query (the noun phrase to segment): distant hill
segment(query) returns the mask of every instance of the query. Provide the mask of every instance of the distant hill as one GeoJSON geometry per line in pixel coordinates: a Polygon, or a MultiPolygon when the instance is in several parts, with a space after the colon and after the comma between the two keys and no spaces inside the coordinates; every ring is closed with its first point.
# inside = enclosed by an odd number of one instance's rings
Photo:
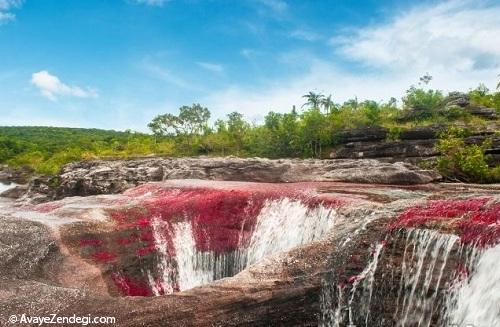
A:
{"type": "Polygon", "coordinates": [[[55,151],[66,148],[76,144],[98,142],[103,142],[107,143],[119,139],[127,139],[131,132],[126,132],[110,130],[78,128],[55,127],[33,126],[0,126],[0,138],[8,138],[12,140],[29,143],[35,143],[46,150],[55,151]]]}
{"type": "Polygon", "coordinates": [[[113,156],[126,157],[133,154],[142,155],[152,153],[151,144],[155,144],[152,136],[142,133],[95,129],[35,126],[0,126],[0,163],[21,167],[28,167],[40,173],[52,174],[57,172],[61,165],[72,161],[92,158],[96,156],[113,156]]]}

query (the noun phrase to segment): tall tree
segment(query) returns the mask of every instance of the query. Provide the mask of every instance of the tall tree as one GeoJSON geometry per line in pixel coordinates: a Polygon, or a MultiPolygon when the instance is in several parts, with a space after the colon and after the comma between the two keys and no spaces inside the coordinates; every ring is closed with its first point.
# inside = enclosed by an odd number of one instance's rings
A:
{"type": "Polygon", "coordinates": [[[234,141],[235,145],[236,153],[238,155],[242,148],[243,144],[243,140],[245,133],[249,126],[245,121],[242,114],[237,112],[233,112],[228,115],[227,128],[229,134],[234,141]]]}
{"type": "Polygon", "coordinates": [[[335,105],[332,99],[332,95],[330,94],[327,98],[326,96],[321,99],[321,105],[322,105],[324,109],[326,114],[328,114],[332,112],[332,111],[335,107],[335,105]]]}
{"type": "Polygon", "coordinates": [[[322,103],[322,101],[324,97],[325,96],[320,93],[316,93],[311,91],[307,94],[302,96],[302,97],[307,99],[306,102],[301,107],[308,106],[312,108],[318,109],[322,103]]]}
{"type": "Polygon", "coordinates": [[[191,106],[182,106],[179,110],[180,112],[178,118],[180,119],[181,123],[184,133],[188,135],[201,134],[204,130],[208,123],[210,116],[210,112],[207,108],[203,107],[199,104],[194,104],[191,106]]]}

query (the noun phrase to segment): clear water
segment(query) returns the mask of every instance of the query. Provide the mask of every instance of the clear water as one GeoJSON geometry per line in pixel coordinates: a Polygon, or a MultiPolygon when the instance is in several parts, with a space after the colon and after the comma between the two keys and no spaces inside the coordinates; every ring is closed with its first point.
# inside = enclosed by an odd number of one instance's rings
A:
{"type": "Polygon", "coordinates": [[[458,327],[464,327],[468,326],[481,327],[500,326],[500,244],[479,253],[471,253],[472,260],[472,273],[470,277],[457,286],[450,295],[451,300],[447,308],[447,312],[449,324],[458,327]]]}
{"type": "Polygon", "coordinates": [[[15,187],[16,186],[18,185],[14,183],[12,183],[8,184],[0,182],[0,194],[5,191],[15,187]]]}
{"type": "MultiPolygon", "coordinates": [[[[153,219],[153,233],[155,241],[155,245],[160,257],[156,269],[162,280],[162,287],[166,294],[174,292],[173,285],[177,285],[181,291],[205,284],[221,278],[231,276],[267,256],[291,249],[297,246],[321,239],[333,226],[337,214],[335,210],[321,206],[314,208],[310,208],[298,201],[286,199],[267,201],[259,214],[249,244],[234,252],[223,254],[216,254],[212,252],[201,252],[197,250],[191,223],[187,221],[175,223],[171,227],[165,222],[160,219],[153,219]],[[171,235],[172,242],[170,246],[166,235],[171,235]],[[170,256],[174,251],[175,257],[170,256]],[[169,251],[169,246],[174,248],[169,251]]],[[[156,286],[150,276],[150,286],[155,294],[156,286]]]]}

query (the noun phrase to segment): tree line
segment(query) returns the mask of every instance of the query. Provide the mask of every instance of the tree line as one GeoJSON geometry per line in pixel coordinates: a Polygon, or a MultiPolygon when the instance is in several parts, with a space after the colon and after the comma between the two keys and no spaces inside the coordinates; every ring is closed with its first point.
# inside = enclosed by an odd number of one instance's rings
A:
{"type": "MultiPolygon", "coordinates": [[[[242,113],[235,111],[222,118],[213,120],[209,109],[198,103],[180,107],[176,113],[165,113],[154,117],[148,125],[152,134],[129,131],[119,132],[94,129],[83,129],[44,127],[0,127],[0,163],[31,169],[39,173],[54,174],[67,162],[100,158],[145,156],[150,155],[175,156],[194,156],[201,155],[222,156],[233,155],[245,157],[255,156],[273,158],[293,157],[302,158],[325,158],[338,145],[340,132],[347,129],[380,126],[390,129],[392,139],[403,129],[423,125],[438,124],[443,125],[482,126],[492,123],[473,115],[463,108],[455,106],[444,107],[446,96],[440,91],[427,88],[432,76],[424,75],[418,84],[409,88],[399,103],[394,97],[384,102],[369,100],[360,101],[356,98],[340,103],[335,102],[333,96],[315,92],[309,92],[303,96],[304,103],[298,108],[294,106],[286,112],[269,111],[259,123],[247,121],[242,113]]],[[[483,84],[464,94],[473,105],[494,108],[500,113],[500,92],[488,90],[483,84]]]]}

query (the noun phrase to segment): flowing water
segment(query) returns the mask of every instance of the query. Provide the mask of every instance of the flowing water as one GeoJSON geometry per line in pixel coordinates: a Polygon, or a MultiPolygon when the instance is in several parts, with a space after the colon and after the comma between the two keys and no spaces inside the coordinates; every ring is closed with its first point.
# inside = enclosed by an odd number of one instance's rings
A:
{"type": "Polygon", "coordinates": [[[486,249],[461,244],[457,236],[424,229],[409,229],[403,236],[404,249],[402,260],[391,269],[398,270],[386,273],[380,282],[397,283],[395,294],[397,298],[395,303],[391,302],[389,319],[385,318],[370,320],[372,298],[376,273],[386,252],[381,244],[377,244],[363,271],[354,278],[351,285],[332,285],[325,281],[320,303],[322,312],[320,326],[428,326],[485,327],[500,326],[500,245],[486,249]],[[455,268],[457,257],[460,263],[459,269],[455,268]],[[451,253],[454,253],[455,261],[450,262],[451,253]],[[390,280],[389,275],[400,277],[395,280],[390,280]]]}
{"type": "MultiPolygon", "coordinates": [[[[159,257],[156,269],[161,278],[161,287],[166,294],[173,293],[176,287],[181,291],[205,284],[218,279],[231,276],[267,256],[304,244],[321,239],[333,226],[336,215],[336,210],[322,206],[311,208],[298,201],[285,198],[278,200],[270,200],[265,203],[257,218],[255,227],[248,244],[241,244],[238,250],[226,253],[202,252],[197,250],[192,223],[187,221],[178,222],[170,225],[159,218],[152,218],[153,235],[156,249],[159,257]],[[171,236],[171,244],[168,237],[171,236]]],[[[156,283],[151,275],[147,273],[147,278],[154,294],[158,294],[156,283]]]]}
{"type": "MultiPolygon", "coordinates": [[[[8,184],[0,182],[0,194],[8,190],[17,186],[17,184],[13,183],[8,184]]],[[[3,207],[4,207],[9,203],[9,199],[0,197],[0,208],[3,207]]]]}
{"type": "Polygon", "coordinates": [[[467,279],[458,284],[451,293],[446,312],[447,318],[449,325],[464,327],[468,326],[481,327],[500,326],[500,245],[497,245],[484,251],[471,251],[468,255],[472,273],[467,279]]]}
{"type": "Polygon", "coordinates": [[[7,184],[5,183],[1,183],[0,181],[0,194],[5,191],[15,187],[16,186],[18,185],[14,183],[7,184]]]}
{"type": "Polygon", "coordinates": [[[398,322],[398,326],[430,326],[432,317],[435,311],[437,305],[436,301],[441,284],[443,273],[446,266],[448,257],[453,247],[458,240],[458,236],[447,234],[442,234],[437,231],[421,229],[412,229],[407,232],[406,244],[401,269],[401,276],[398,294],[398,300],[395,312],[398,322]],[[430,292],[431,285],[434,291],[430,292]]]}
{"type": "Polygon", "coordinates": [[[321,206],[314,208],[309,208],[300,202],[285,198],[280,200],[270,201],[265,204],[257,219],[257,223],[248,247],[245,251],[246,257],[246,262],[242,265],[247,266],[255,263],[266,256],[279,252],[290,249],[299,245],[308,243],[321,238],[332,228],[336,214],[335,210],[321,206]]]}

